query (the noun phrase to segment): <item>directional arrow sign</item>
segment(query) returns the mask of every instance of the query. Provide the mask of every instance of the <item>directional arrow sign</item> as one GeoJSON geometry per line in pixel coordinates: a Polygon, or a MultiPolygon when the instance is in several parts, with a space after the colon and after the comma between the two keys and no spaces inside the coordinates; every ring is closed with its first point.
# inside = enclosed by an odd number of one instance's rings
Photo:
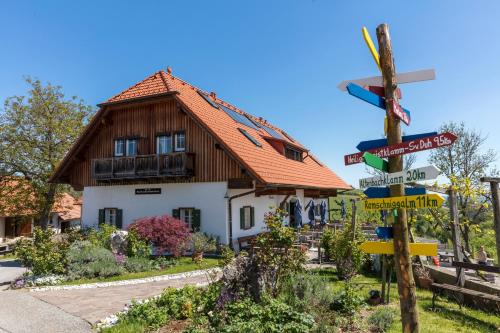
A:
{"type": "Polygon", "coordinates": [[[362,155],[363,161],[364,161],[366,165],[370,166],[384,172],[388,172],[388,162],[377,156],[367,152],[366,152],[362,155]]]}
{"type": "MultiPolygon", "coordinates": [[[[368,151],[368,150],[382,147],[387,146],[387,139],[378,139],[376,140],[362,141],[358,144],[356,148],[360,151],[368,151]]],[[[404,142],[413,140],[430,136],[437,135],[437,132],[429,132],[427,133],[417,134],[411,135],[407,135],[402,137],[402,141],[404,142]]]]}
{"type": "Polygon", "coordinates": [[[381,175],[368,178],[360,179],[359,184],[360,188],[364,188],[372,186],[387,186],[399,184],[412,183],[417,181],[430,180],[437,178],[440,173],[439,169],[432,165],[424,167],[412,169],[399,172],[381,175]]]}
{"type": "MultiPolygon", "coordinates": [[[[441,134],[404,142],[384,147],[368,150],[369,153],[376,155],[382,158],[388,158],[388,157],[414,153],[420,151],[448,146],[452,144],[458,137],[450,132],[446,132],[441,134]]],[[[345,161],[345,165],[349,165],[359,163],[361,163],[364,152],[360,152],[344,156],[345,161]]]]}
{"type": "Polygon", "coordinates": [[[389,210],[401,208],[402,209],[436,208],[441,207],[445,199],[436,194],[428,194],[424,195],[406,196],[385,198],[375,199],[368,199],[364,200],[364,210],[389,210]]]}
{"type": "MultiPolygon", "coordinates": [[[[385,99],[376,94],[369,91],[360,86],[353,83],[348,83],[347,88],[349,94],[362,100],[368,103],[378,107],[385,110],[386,108],[386,104],[385,99]]],[[[394,105],[393,106],[394,113],[406,124],[409,125],[411,117],[409,111],[401,107],[397,102],[393,101],[394,105]]]]}
{"type": "MultiPolygon", "coordinates": [[[[396,77],[397,83],[400,84],[416,82],[430,80],[434,80],[436,76],[434,69],[428,69],[416,71],[397,74],[396,77]]],[[[377,76],[373,77],[348,80],[341,82],[337,87],[342,91],[346,91],[348,83],[353,83],[357,84],[361,86],[371,85],[376,86],[383,86],[383,80],[382,76],[377,76]]]]}
{"type": "MultiPolygon", "coordinates": [[[[369,198],[389,198],[390,196],[390,189],[387,187],[368,187],[363,193],[369,198]]],[[[426,189],[424,188],[416,188],[406,187],[405,190],[405,194],[406,196],[410,196],[425,195],[426,193],[426,189]]]]}
{"type": "MultiPolygon", "coordinates": [[[[363,242],[360,246],[360,248],[363,252],[373,254],[394,254],[394,246],[393,242],[380,242],[373,241],[369,242],[363,242]]],[[[416,256],[416,255],[431,256],[437,256],[438,248],[436,243],[410,243],[410,254],[416,256]]]]}

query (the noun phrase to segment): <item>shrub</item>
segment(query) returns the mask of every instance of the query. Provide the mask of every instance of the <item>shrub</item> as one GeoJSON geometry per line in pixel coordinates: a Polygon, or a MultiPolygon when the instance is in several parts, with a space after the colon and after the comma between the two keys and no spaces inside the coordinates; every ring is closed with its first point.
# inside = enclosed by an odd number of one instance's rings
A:
{"type": "Polygon", "coordinates": [[[182,255],[187,248],[191,236],[188,225],[184,222],[167,215],[160,216],[148,217],[137,220],[129,226],[129,230],[134,230],[143,239],[147,240],[152,244],[157,247],[159,253],[167,252],[171,253],[174,257],[178,257],[182,255]]]}
{"type": "Polygon", "coordinates": [[[216,315],[216,319],[213,324],[216,332],[227,333],[263,333],[274,332],[297,333],[306,333],[311,331],[315,324],[313,317],[309,314],[300,312],[283,302],[275,299],[265,297],[261,303],[256,303],[247,298],[233,303],[228,304],[224,311],[216,315]]]}
{"type": "Polygon", "coordinates": [[[105,248],[111,250],[111,246],[110,237],[117,229],[115,226],[106,224],[100,224],[98,229],[90,228],[86,229],[84,232],[88,241],[90,241],[93,245],[105,248]]]}
{"type": "Polygon", "coordinates": [[[394,310],[387,307],[383,307],[378,309],[371,314],[368,319],[368,323],[378,332],[382,333],[387,331],[391,327],[396,315],[394,310]]]}
{"type": "Polygon", "coordinates": [[[302,250],[293,246],[294,242],[297,238],[296,231],[292,228],[284,226],[284,219],[286,212],[277,208],[274,212],[266,213],[264,221],[267,227],[267,232],[260,234],[256,240],[256,245],[258,249],[256,253],[258,264],[266,270],[263,275],[265,287],[275,296],[282,279],[293,274],[303,271],[303,266],[306,260],[306,255],[302,250]]]}
{"type": "Polygon", "coordinates": [[[334,300],[331,306],[332,310],[345,314],[351,317],[354,316],[364,302],[363,298],[357,294],[351,282],[349,281],[345,281],[343,290],[338,293],[334,296],[334,300]]]}
{"type": "Polygon", "coordinates": [[[15,248],[14,253],[24,266],[30,268],[34,275],[59,274],[64,273],[66,264],[66,255],[68,246],[66,242],[57,242],[53,240],[54,233],[51,229],[43,230],[37,226],[33,230],[33,240],[22,239],[17,242],[15,248]]]}
{"type": "Polygon", "coordinates": [[[309,273],[297,274],[288,277],[283,281],[278,298],[299,311],[306,312],[313,312],[319,308],[328,308],[333,300],[333,292],[329,286],[325,278],[308,272],[309,273]]]}
{"type": "Polygon", "coordinates": [[[161,270],[166,268],[175,266],[177,263],[177,261],[173,259],[164,257],[165,256],[158,256],[160,257],[156,257],[152,263],[152,266],[154,269],[161,270]]]}
{"type": "Polygon", "coordinates": [[[72,244],[68,252],[68,259],[69,263],[68,268],[68,275],[70,279],[102,277],[107,277],[121,274],[123,272],[123,268],[117,264],[116,260],[112,252],[105,248],[94,245],[88,241],[78,241],[72,244]]]}
{"type": "Polygon", "coordinates": [[[336,266],[338,274],[341,279],[350,279],[357,274],[360,270],[367,257],[367,255],[358,247],[364,240],[364,236],[359,228],[356,229],[356,233],[353,241],[353,237],[351,226],[346,226],[343,230],[338,232],[332,237],[328,255],[332,259],[336,266]]]}
{"type": "Polygon", "coordinates": [[[124,265],[125,269],[129,272],[140,272],[147,271],[152,269],[152,265],[151,261],[147,258],[141,257],[130,257],[125,260],[124,265]]]}
{"type": "Polygon", "coordinates": [[[128,231],[127,238],[127,255],[130,257],[149,257],[152,253],[151,246],[147,240],[140,237],[136,231],[133,229],[128,231]]]}
{"type": "Polygon", "coordinates": [[[323,232],[321,239],[321,243],[320,246],[324,249],[324,253],[327,260],[330,258],[330,254],[332,250],[333,242],[335,235],[333,230],[331,229],[325,229],[323,232]]]}
{"type": "Polygon", "coordinates": [[[201,232],[197,232],[192,235],[192,244],[193,252],[199,252],[203,253],[208,252],[215,252],[217,248],[216,240],[213,236],[209,236],[206,234],[201,232]]]}

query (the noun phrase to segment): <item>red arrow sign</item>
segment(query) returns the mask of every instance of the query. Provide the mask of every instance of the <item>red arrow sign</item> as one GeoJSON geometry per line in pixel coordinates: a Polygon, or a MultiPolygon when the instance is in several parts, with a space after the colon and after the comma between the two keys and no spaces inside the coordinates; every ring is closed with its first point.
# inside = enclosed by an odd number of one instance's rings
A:
{"type": "Polygon", "coordinates": [[[397,101],[393,100],[392,101],[392,108],[394,115],[402,121],[407,125],[411,124],[410,123],[410,119],[406,113],[404,111],[397,101]]]}
{"type": "MultiPolygon", "coordinates": [[[[407,154],[425,150],[443,147],[451,145],[457,138],[457,136],[448,132],[440,134],[426,137],[397,144],[379,148],[369,150],[367,151],[382,158],[407,154]]],[[[363,162],[362,157],[364,152],[357,153],[344,156],[345,165],[350,165],[363,162]]]]}

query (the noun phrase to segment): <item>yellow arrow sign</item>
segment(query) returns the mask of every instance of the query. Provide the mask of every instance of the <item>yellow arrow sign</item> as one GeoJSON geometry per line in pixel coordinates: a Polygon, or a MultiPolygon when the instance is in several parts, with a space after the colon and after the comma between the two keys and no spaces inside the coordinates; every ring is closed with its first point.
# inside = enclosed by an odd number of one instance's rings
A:
{"type": "Polygon", "coordinates": [[[374,44],[366,27],[363,27],[362,30],[363,35],[365,42],[369,49],[371,53],[373,58],[377,65],[380,71],[382,71],[381,69],[379,57],[379,54],[377,50],[374,45],[374,44]]]}
{"type": "Polygon", "coordinates": [[[402,209],[434,208],[438,208],[442,206],[444,199],[440,196],[436,194],[429,194],[425,195],[421,195],[407,196],[384,198],[374,199],[368,199],[364,200],[364,206],[365,210],[389,210],[401,208],[402,209]]]}
{"type": "MultiPolygon", "coordinates": [[[[394,247],[393,242],[365,242],[360,245],[360,249],[364,252],[372,254],[394,254],[394,247]]],[[[438,250],[437,243],[410,243],[410,255],[437,256],[438,250]]]]}

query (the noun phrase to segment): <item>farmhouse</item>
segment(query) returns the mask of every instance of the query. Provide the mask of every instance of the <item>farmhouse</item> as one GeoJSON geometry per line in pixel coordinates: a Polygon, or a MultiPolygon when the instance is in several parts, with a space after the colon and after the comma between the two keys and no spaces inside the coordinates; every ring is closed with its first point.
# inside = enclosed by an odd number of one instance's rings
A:
{"type": "MultiPolygon", "coordinates": [[[[237,238],[262,232],[264,215],[272,207],[283,207],[289,211],[289,224],[295,225],[299,211],[304,222],[308,221],[308,213],[296,206],[305,207],[312,201],[318,205],[341,189],[352,188],[324,165],[306,148],[285,132],[262,119],[251,115],[217,97],[215,93],[208,93],[174,76],[170,69],[159,71],[99,105],[100,109],[54,173],[50,182],[66,183],[83,192],[82,222],[84,226],[96,226],[100,223],[110,223],[124,229],[137,218],[167,214],[183,219],[192,229],[218,236],[222,243],[236,245],[237,238]]],[[[315,218],[319,218],[320,210],[316,209],[315,218]]]]}

